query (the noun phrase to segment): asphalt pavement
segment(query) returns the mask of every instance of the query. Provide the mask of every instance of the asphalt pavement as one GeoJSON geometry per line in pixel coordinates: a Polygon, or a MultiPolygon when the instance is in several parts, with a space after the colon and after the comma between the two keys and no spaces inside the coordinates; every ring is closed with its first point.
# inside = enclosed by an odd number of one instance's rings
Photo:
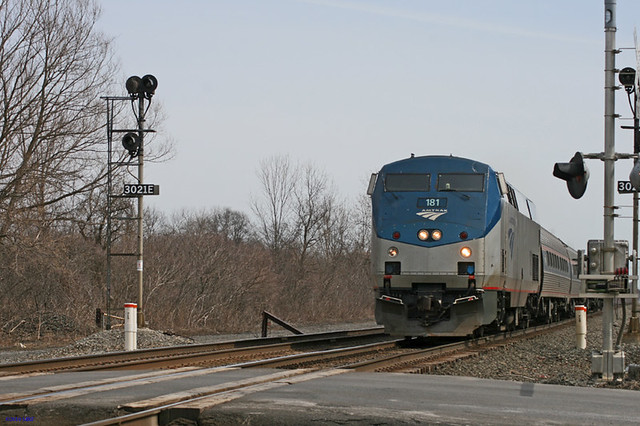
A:
{"type": "MultiPolygon", "coordinates": [[[[71,383],[96,384],[85,391],[68,391],[52,396],[27,398],[18,403],[0,405],[0,424],[81,424],[122,414],[128,406],[144,407],[145,401],[157,401],[160,395],[220,387],[221,391],[200,401],[198,407],[186,412],[201,425],[333,425],[337,424],[364,425],[428,424],[451,425],[558,425],[636,425],[640,423],[640,393],[636,391],[551,385],[448,376],[384,373],[358,373],[346,370],[315,372],[296,370],[256,369],[220,369],[204,371],[186,370],[168,378],[161,372],[135,372],[140,378],[126,385],[125,376],[133,372],[103,372],[65,373],[0,379],[0,400],[8,401],[7,395],[46,389],[71,383]]],[[[178,420],[173,424],[196,424],[185,420],[178,420]]]]}

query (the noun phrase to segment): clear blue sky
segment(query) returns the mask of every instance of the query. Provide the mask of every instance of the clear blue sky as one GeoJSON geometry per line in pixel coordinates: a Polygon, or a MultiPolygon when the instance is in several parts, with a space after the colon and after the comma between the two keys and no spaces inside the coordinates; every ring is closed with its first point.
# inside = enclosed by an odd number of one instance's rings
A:
{"type": "MultiPolygon", "coordinates": [[[[586,195],[578,201],[569,196],[564,183],[551,175],[555,161],[568,161],[576,151],[603,152],[604,62],[603,0],[547,0],[527,1],[497,0],[349,0],[225,0],[199,1],[103,0],[100,29],[114,38],[124,81],[131,75],[154,74],[160,82],[154,101],[161,103],[168,117],[162,128],[175,140],[176,157],[168,163],[147,165],[144,181],[161,185],[161,196],[146,198],[148,204],[168,213],[178,210],[230,207],[250,214],[249,199],[260,192],[256,172],[260,161],[274,155],[288,155],[294,160],[311,161],[331,177],[343,198],[353,203],[365,191],[369,175],[385,164],[411,155],[449,154],[481,160],[491,165],[537,204],[542,224],[576,248],[585,247],[587,239],[603,238],[603,163],[589,159],[591,177],[586,195]]],[[[634,48],[633,29],[640,24],[640,1],[617,0],[617,48],[634,48]]],[[[633,149],[630,131],[617,131],[616,151],[629,153],[633,149]]],[[[616,221],[616,239],[631,239],[631,219],[616,221]]],[[[636,65],[635,50],[624,50],[617,58],[617,68],[636,65]]],[[[631,115],[623,90],[617,93],[617,112],[626,118],[631,115]]],[[[617,178],[626,180],[633,163],[629,160],[616,162],[617,178]]],[[[631,205],[631,195],[617,196],[618,205],[631,205]]],[[[620,214],[630,216],[631,208],[622,208],[620,214]]]]}

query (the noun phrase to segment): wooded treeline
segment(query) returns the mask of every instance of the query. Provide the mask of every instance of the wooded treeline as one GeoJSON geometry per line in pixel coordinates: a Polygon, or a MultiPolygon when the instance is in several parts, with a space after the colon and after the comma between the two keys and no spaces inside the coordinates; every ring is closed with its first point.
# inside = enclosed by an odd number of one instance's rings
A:
{"type": "MultiPolygon", "coordinates": [[[[54,327],[52,317],[70,329],[93,328],[95,309],[106,307],[106,107],[100,96],[122,92],[111,40],[95,28],[100,9],[94,0],[0,0],[0,113],[2,127],[0,131],[0,330],[4,333],[26,328],[39,335],[54,327]]],[[[245,330],[257,327],[262,309],[299,323],[371,319],[372,297],[368,255],[369,227],[369,201],[366,197],[350,203],[340,200],[326,175],[311,164],[294,164],[286,157],[266,158],[255,173],[263,189],[251,202],[251,214],[213,206],[210,210],[167,215],[154,209],[145,211],[144,303],[146,320],[153,328],[222,331],[245,330]]],[[[111,307],[116,310],[138,298],[135,258],[123,258],[112,261],[111,307]]],[[[114,250],[136,247],[136,229],[124,220],[113,227],[114,250]]],[[[162,137],[145,141],[145,161],[167,159],[168,150],[162,137]]],[[[136,216],[133,200],[118,199],[118,215],[136,216]]]]}
{"type": "MultiPolygon", "coordinates": [[[[146,210],[144,303],[146,319],[150,328],[218,332],[259,330],[261,310],[267,310],[296,324],[367,320],[372,318],[372,296],[367,247],[360,245],[361,238],[356,218],[343,217],[327,218],[317,229],[318,238],[311,241],[310,247],[303,247],[299,241],[291,242],[275,251],[267,246],[253,230],[257,226],[244,214],[226,208],[195,213],[186,211],[168,218],[155,210],[146,210]],[[339,229],[346,224],[348,229],[339,229]]],[[[85,235],[72,223],[66,228],[61,227],[38,235],[28,235],[12,241],[4,240],[0,247],[0,291],[2,295],[0,320],[5,333],[24,319],[31,325],[32,331],[43,333],[56,325],[47,323],[51,317],[65,317],[88,332],[93,326],[95,308],[105,309],[106,269],[105,240],[85,235]]],[[[137,300],[138,287],[135,258],[112,258],[112,313],[122,316],[123,303],[137,300]]],[[[135,246],[135,234],[122,234],[114,247],[135,246]]]]}

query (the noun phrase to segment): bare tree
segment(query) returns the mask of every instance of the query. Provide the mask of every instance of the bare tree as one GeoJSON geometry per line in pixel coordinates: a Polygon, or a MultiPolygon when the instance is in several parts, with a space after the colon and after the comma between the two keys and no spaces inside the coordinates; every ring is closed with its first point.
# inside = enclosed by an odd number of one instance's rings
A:
{"type": "Polygon", "coordinates": [[[353,208],[353,241],[355,245],[354,249],[367,254],[370,253],[372,226],[372,215],[371,198],[365,194],[361,194],[357,199],[353,208]]]}
{"type": "Polygon", "coordinates": [[[320,244],[322,256],[328,260],[344,255],[350,248],[351,233],[352,223],[349,215],[343,205],[336,203],[332,203],[329,209],[320,224],[320,244]]]}
{"type": "Polygon", "coordinates": [[[289,158],[282,156],[276,156],[261,162],[258,175],[262,188],[262,198],[251,200],[251,207],[258,221],[259,230],[258,235],[262,242],[276,254],[290,244],[295,239],[295,230],[291,224],[292,211],[291,206],[294,199],[294,194],[298,173],[295,167],[291,165],[289,158]]]}
{"type": "Polygon", "coordinates": [[[91,0],[0,0],[0,114],[2,121],[0,136],[0,240],[7,235],[32,226],[40,232],[56,221],[73,217],[74,197],[91,190],[104,174],[104,159],[101,152],[104,141],[104,106],[98,96],[108,92],[115,68],[112,61],[110,41],[94,29],[100,8],[91,0]]]}
{"type": "Polygon", "coordinates": [[[254,236],[251,230],[251,224],[247,215],[241,212],[235,211],[228,208],[215,210],[212,219],[212,224],[216,232],[224,236],[228,239],[236,243],[251,240],[254,236]]]}
{"type": "Polygon", "coordinates": [[[323,222],[327,220],[335,200],[335,197],[329,188],[328,178],[324,172],[320,172],[310,164],[306,164],[301,170],[299,179],[296,183],[295,193],[295,205],[293,206],[295,218],[295,226],[298,244],[299,244],[299,267],[303,270],[305,261],[310,251],[317,243],[323,222]]]}
{"type": "Polygon", "coordinates": [[[254,238],[249,219],[246,214],[228,208],[220,209],[219,208],[204,211],[194,212],[183,210],[173,215],[172,219],[171,232],[192,235],[197,235],[216,234],[221,235],[230,240],[237,243],[250,240],[254,238]]]}

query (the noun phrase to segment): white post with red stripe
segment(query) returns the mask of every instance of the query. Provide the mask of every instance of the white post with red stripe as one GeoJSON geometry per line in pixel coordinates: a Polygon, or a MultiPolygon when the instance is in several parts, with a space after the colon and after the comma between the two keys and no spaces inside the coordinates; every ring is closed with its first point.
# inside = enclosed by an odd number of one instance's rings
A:
{"type": "Polygon", "coordinates": [[[576,347],[580,349],[586,349],[587,322],[587,316],[586,318],[587,311],[587,307],[582,305],[575,305],[576,331],[576,347]]]}
{"type": "Polygon", "coordinates": [[[125,321],[124,325],[125,337],[125,351],[137,350],[137,303],[125,303],[125,321]]]}

